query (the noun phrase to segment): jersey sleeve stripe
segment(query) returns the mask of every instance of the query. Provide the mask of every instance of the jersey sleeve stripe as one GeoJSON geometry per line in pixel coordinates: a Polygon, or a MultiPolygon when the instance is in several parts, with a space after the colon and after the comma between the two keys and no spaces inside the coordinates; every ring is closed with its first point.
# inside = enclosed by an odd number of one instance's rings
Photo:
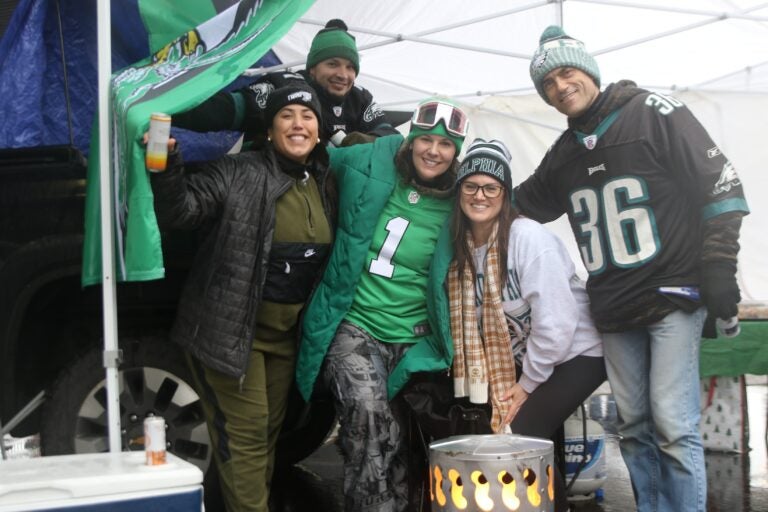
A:
{"type": "Polygon", "coordinates": [[[732,198],[707,205],[702,210],[702,216],[704,221],[727,212],[740,211],[748,215],[749,209],[746,200],[743,198],[732,198]]]}

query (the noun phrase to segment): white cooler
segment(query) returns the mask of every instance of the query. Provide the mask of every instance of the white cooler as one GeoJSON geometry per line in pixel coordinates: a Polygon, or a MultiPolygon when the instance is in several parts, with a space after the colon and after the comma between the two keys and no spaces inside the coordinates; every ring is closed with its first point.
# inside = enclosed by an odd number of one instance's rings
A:
{"type": "Polygon", "coordinates": [[[0,461],[0,512],[33,511],[125,512],[129,511],[186,512],[200,512],[202,508],[202,472],[195,466],[168,453],[166,465],[154,466],[145,466],[145,456],[142,452],[134,452],[87,454],[43,457],[0,461]]]}

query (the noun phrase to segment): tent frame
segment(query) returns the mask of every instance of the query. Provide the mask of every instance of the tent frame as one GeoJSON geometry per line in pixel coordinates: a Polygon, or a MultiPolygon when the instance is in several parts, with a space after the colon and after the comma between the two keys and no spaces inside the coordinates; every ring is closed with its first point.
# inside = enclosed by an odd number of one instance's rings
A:
{"type": "Polygon", "coordinates": [[[104,341],[103,362],[106,372],[107,407],[109,442],[109,452],[118,453],[122,450],[121,435],[118,368],[122,358],[118,345],[116,282],[115,276],[114,225],[114,190],[111,169],[110,117],[109,113],[110,101],[111,57],[111,14],[109,0],[98,0],[97,7],[98,77],[98,119],[100,143],[99,148],[100,184],[100,204],[102,256],[102,270],[103,276],[102,289],[104,341]]]}
{"type": "MultiPolygon", "coordinates": [[[[563,25],[563,5],[565,0],[541,0],[521,6],[410,34],[396,33],[376,30],[356,25],[349,25],[350,31],[384,37],[385,40],[358,47],[359,52],[406,41],[509,57],[529,61],[532,55],[437,40],[426,36],[478,23],[492,19],[511,15],[552,4],[557,4],[556,18],[559,25],[563,25]]],[[[641,9],[707,17],[706,19],[608,47],[590,51],[595,56],[610,53],[662,38],[682,33],[727,20],[732,19],[760,22],[768,22],[768,16],[758,16],[751,13],[768,7],[768,1],[745,9],[735,9],[728,11],[720,11],[653,5],[621,0],[566,0],[585,4],[593,4],[623,8],[641,9]]],[[[646,85],[650,88],[673,91],[704,90],[703,86],[721,79],[747,72],[749,74],[752,69],[768,65],[768,60],[755,65],[736,70],[692,86],[680,87],[674,84],[668,85],[646,85]]],[[[266,73],[303,66],[307,60],[301,59],[268,67],[254,68],[244,71],[243,76],[256,76],[266,73]]],[[[450,95],[455,99],[479,96],[488,96],[534,92],[532,87],[495,91],[471,91],[450,95]]],[[[386,84],[399,86],[423,95],[433,95],[439,92],[412,87],[377,75],[366,73],[367,78],[386,84]]],[[[310,18],[301,18],[298,22],[323,27],[327,21],[310,18]]],[[[380,103],[381,108],[389,108],[413,102],[406,100],[402,102],[380,103]]],[[[712,89],[721,93],[723,89],[712,89]]]]}

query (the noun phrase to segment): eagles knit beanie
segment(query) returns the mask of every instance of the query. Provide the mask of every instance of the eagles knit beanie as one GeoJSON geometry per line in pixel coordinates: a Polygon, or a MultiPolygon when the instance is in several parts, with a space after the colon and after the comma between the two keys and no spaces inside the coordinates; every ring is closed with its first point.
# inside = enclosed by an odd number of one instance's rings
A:
{"type": "MultiPolygon", "coordinates": [[[[415,138],[421,135],[435,134],[445,137],[452,141],[456,148],[456,157],[458,157],[461,151],[465,137],[450,134],[447,130],[442,120],[430,128],[422,128],[411,124],[409,133],[407,139],[410,143],[415,138]]],[[[416,109],[417,111],[424,105],[436,101],[438,98],[431,98],[421,101],[416,109]]],[[[460,108],[451,101],[449,101],[443,98],[439,98],[441,102],[449,104],[460,110],[460,108]]]]}
{"type": "Polygon", "coordinates": [[[280,110],[288,105],[293,104],[303,105],[311,109],[317,117],[318,125],[322,125],[321,107],[319,99],[316,92],[309,85],[298,83],[276,89],[269,94],[264,111],[264,119],[268,126],[272,126],[273,119],[280,110]]]}
{"type": "Polygon", "coordinates": [[[474,174],[482,173],[498,180],[505,188],[509,197],[512,197],[513,184],[510,164],[511,160],[510,152],[504,143],[498,140],[487,141],[481,138],[476,138],[469,146],[461,165],[458,170],[456,182],[457,186],[466,178],[474,174]]]}
{"type": "Polygon", "coordinates": [[[347,59],[353,64],[356,74],[359,74],[359,57],[354,36],[349,34],[347,25],[341,19],[333,19],[328,21],[325,27],[316,34],[312,41],[310,49],[307,57],[306,68],[310,69],[320,62],[331,58],[338,57],[347,59]]]}
{"type": "Polygon", "coordinates": [[[580,70],[593,78],[598,88],[600,87],[600,74],[598,66],[595,60],[586,50],[583,42],[572,38],[566,34],[560,26],[552,25],[545,29],[540,38],[540,45],[535,52],[530,63],[530,75],[538,93],[546,103],[550,103],[543,88],[543,81],[546,75],[553,70],[560,67],[572,67],[580,70]]]}

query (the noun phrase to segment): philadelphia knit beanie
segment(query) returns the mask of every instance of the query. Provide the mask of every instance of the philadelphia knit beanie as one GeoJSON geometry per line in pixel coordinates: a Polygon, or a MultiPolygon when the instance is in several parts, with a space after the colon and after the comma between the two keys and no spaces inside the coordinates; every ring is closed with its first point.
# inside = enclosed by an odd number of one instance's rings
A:
{"type": "Polygon", "coordinates": [[[481,138],[476,138],[469,146],[465,156],[458,170],[456,182],[457,186],[466,178],[474,174],[481,173],[492,177],[499,181],[505,188],[511,198],[513,184],[510,164],[511,160],[510,152],[504,143],[498,140],[487,141],[481,138]]]}
{"type": "Polygon", "coordinates": [[[545,29],[540,38],[540,45],[535,52],[530,63],[530,75],[538,93],[548,104],[550,103],[546,95],[542,84],[546,75],[553,70],[560,67],[572,67],[580,70],[593,78],[598,88],[600,87],[600,74],[598,66],[595,60],[586,50],[584,44],[580,41],[572,38],[566,34],[560,26],[552,25],[545,29]]]}
{"type": "Polygon", "coordinates": [[[359,74],[359,57],[354,36],[349,34],[347,25],[341,19],[333,19],[328,21],[325,27],[316,34],[312,41],[310,49],[307,57],[306,68],[310,69],[320,62],[334,57],[345,58],[351,62],[355,70],[356,74],[359,74]]]}
{"type": "Polygon", "coordinates": [[[264,118],[268,126],[272,125],[273,119],[280,110],[290,104],[297,104],[305,106],[311,109],[317,117],[318,125],[322,125],[321,106],[316,91],[307,84],[297,83],[278,88],[271,92],[267,99],[266,106],[264,112],[264,118]]]}

